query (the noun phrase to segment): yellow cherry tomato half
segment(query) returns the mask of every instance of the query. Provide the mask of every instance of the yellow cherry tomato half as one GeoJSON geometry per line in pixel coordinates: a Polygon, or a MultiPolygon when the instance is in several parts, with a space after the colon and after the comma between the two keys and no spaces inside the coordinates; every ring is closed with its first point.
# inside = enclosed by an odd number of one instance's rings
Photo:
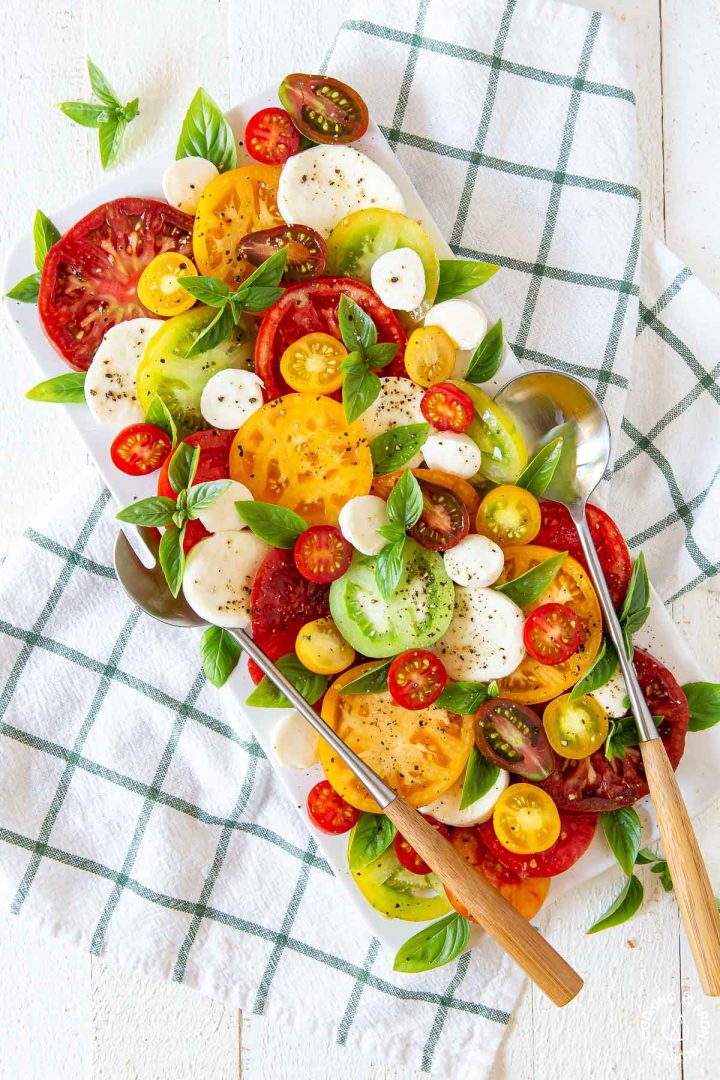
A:
{"type": "Polygon", "coordinates": [[[138,282],[137,290],[139,299],[144,306],[155,315],[168,317],[183,313],[191,308],[196,302],[195,298],[181,286],[180,278],[197,276],[197,269],[190,259],[178,252],[166,252],[158,255],[150,262],[143,272],[138,282]]]}
{"type": "Polygon", "coordinates": [[[331,618],[319,618],[305,624],[298,633],[295,644],[296,654],[305,667],[318,674],[329,675],[340,673],[349,667],[355,660],[355,651],[345,640],[331,618]]]}
{"type": "Polygon", "coordinates": [[[341,362],[349,353],[341,341],[328,334],[321,332],[313,332],[305,335],[288,347],[282,355],[280,365],[282,376],[295,391],[320,394],[329,394],[339,389],[343,381],[343,373],[340,369],[341,362]]]}
{"type": "Polygon", "coordinates": [[[538,501],[528,490],[512,485],[501,485],[488,492],[481,501],[476,520],[477,531],[502,546],[530,544],[538,534],[541,524],[541,513],[538,501]]]}
{"type": "Polygon", "coordinates": [[[510,852],[521,855],[531,854],[548,849],[554,844],[560,835],[561,825],[559,813],[553,800],[548,794],[533,784],[519,783],[510,785],[499,797],[493,810],[493,825],[498,840],[510,852]]]}
{"type": "Polygon", "coordinates": [[[590,694],[572,701],[569,694],[565,694],[550,702],[544,710],[543,722],[548,739],[553,749],[559,756],[573,760],[578,760],[589,756],[601,747],[607,737],[609,726],[608,716],[605,710],[590,694]]]}
{"type": "Polygon", "coordinates": [[[433,325],[419,328],[411,334],[407,344],[404,360],[408,375],[416,384],[425,387],[447,380],[452,374],[455,366],[456,348],[452,340],[441,327],[433,325]]]}

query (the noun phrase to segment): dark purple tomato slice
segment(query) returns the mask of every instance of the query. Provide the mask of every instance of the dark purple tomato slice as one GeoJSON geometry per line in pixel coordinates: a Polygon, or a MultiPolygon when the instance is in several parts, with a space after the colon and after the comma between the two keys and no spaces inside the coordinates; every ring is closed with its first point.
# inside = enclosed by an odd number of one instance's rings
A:
{"type": "Polygon", "coordinates": [[[344,83],[324,75],[294,73],[285,77],[280,86],[278,93],[281,102],[289,114],[296,128],[309,139],[316,143],[331,144],[351,143],[362,137],[368,126],[369,119],[367,106],[359,94],[344,83]]]}
{"type": "Polygon", "coordinates": [[[542,722],[536,713],[526,705],[507,699],[498,697],[488,700],[480,706],[475,718],[475,741],[480,752],[500,767],[525,779],[537,781],[543,780],[552,773],[555,762],[542,722]]]}
{"type": "Polygon", "coordinates": [[[317,277],[323,273],[326,264],[327,252],[325,241],[316,231],[307,226],[294,224],[280,226],[247,234],[240,242],[238,248],[239,257],[244,258],[254,266],[258,266],[279,249],[289,245],[289,251],[283,280],[294,282],[317,277]]]}
{"type": "Polygon", "coordinates": [[[416,524],[409,530],[411,536],[425,548],[443,552],[457,545],[469,533],[470,521],[468,512],[462,501],[449,489],[423,481],[419,481],[423,496],[423,508],[422,513],[416,524]]]}

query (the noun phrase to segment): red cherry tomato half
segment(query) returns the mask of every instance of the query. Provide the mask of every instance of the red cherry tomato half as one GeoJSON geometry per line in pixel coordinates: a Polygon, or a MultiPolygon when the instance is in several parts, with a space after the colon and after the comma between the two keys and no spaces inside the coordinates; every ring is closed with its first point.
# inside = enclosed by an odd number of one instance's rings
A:
{"type": "Polygon", "coordinates": [[[341,577],[349,567],[353,553],[352,545],[345,539],[337,527],[326,525],[311,526],[301,535],[294,546],[294,559],[297,569],[307,580],[320,584],[327,584],[341,577]]]}
{"type": "MultiPolygon", "coordinates": [[[[431,868],[400,833],[396,833],[394,844],[394,848],[397,859],[406,870],[418,875],[425,875],[431,873],[431,868]]],[[[449,838],[450,832],[447,826],[429,815],[424,815],[425,821],[438,831],[445,839],[449,838]]]]}
{"type": "Polygon", "coordinates": [[[315,785],[307,795],[307,809],[309,817],[315,826],[326,833],[335,834],[342,834],[353,828],[360,816],[360,811],[348,803],[335,791],[327,780],[323,780],[315,785]]]}
{"type": "Polygon", "coordinates": [[[540,663],[551,666],[562,663],[570,658],[579,648],[584,636],[582,619],[568,606],[561,603],[549,603],[540,606],[531,612],[524,625],[523,636],[525,647],[530,656],[540,663]]]}
{"type": "MultiPolygon", "coordinates": [[[[186,437],[183,441],[192,446],[199,446],[200,452],[194,483],[198,484],[227,478],[229,474],[229,454],[235,434],[233,430],[206,429],[186,437]]],[[[210,534],[197,518],[187,522],[184,538],[184,548],[186,555],[195,544],[210,534]]],[[[169,470],[170,456],[168,455],[159,474],[157,494],[174,499],[175,493],[169,481],[169,470]]]]}
{"type": "MultiPolygon", "coordinates": [[[[606,512],[591,503],[586,506],[586,516],[596,550],[615,606],[619,607],[624,600],[631,577],[632,566],[630,554],[618,527],[606,512]]],[[[540,504],[542,519],[541,527],[533,542],[560,551],[567,550],[587,571],[587,567],[577,531],[568,511],[562,504],[548,500],[542,500],[540,504]]]]}
{"type": "Polygon", "coordinates": [[[280,108],[273,107],[263,109],[254,114],[246,125],[245,138],[246,148],[251,157],[264,164],[273,165],[281,165],[300,149],[300,133],[293,124],[287,112],[280,108]]]}
{"type": "Polygon", "coordinates": [[[278,95],[299,131],[313,142],[326,144],[347,143],[360,139],[367,129],[369,120],[367,106],[359,94],[344,83],[324,75],[294,73],[285,77],[279,88],[278,95]]]}
{"type": "Polygon", "coordinates": [[[141,423],[128,426],[119,433],[112,442],[110,451],[113,464],[124,473],[135,476],[145,475],[158,469],[165,461],[172,448],[171,438],[160,428],[150,424],[141,423]]]}
{"type": "Polygon", "coordinates": [[[443,664],[435,655],[426,650],[412,649],[398,656],[391,664],[388,673],[388,688],[393,699],[404,708],[411,710],[418,710],[428,707],[439,697],[447,682],[447,673],[443,664]]]}
{"type": "Polygon", "coordinates": [[[453,431],[461,434],[467,430],[474,416],[474,408],[472,400],[463,390],[449,383],[440,382],[433,385],[427,389],[421,401],[421,411],[426,420],[438,431],[453,431]]]}
{"type": "Polygon", "coordinates": [[[420,518],[408,532],[420,545],[428,549],[443,552],[455,546],[468,534],[470,526],[469,514],[464,504],[456,494],[447,488],[424,481],[419,481],[423,497],[423,508],[420,518]]]}
{"type": "Polygon", "coordinates": [[[327,249],[325,241],[316,231],[305,225],[283,225],[247,234],[240,242],[238,249],[239,255],[255,266],[259,266],[276,251],[288,245],[289,249],[283,280],[294,282],[319,277],[324,271],[327,258],[327,249]]]}

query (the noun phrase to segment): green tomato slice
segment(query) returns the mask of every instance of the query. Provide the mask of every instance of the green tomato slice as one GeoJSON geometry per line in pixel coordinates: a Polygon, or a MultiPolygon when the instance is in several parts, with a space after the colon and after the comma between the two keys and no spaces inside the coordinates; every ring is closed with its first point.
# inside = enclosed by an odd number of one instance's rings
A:
{"type": "Polygon", "coordinates": [[[200,410],[200,398],[206,383],[216,372],[230,367],[252,369],[254,354],[255,329],[251,318],[243,316],[228,339],[208,351],[189,359],[187,354],[195,340],[217,314],[215,309],[199,304],[190,310],[165,321],[148,342],[145,353],[137,372],[137,394],[140,405],[146,413],[155,395],[160,396],[172,414],[182,436],[209,427],[200,410]]]}
{"type": "Polygon", "coordinates": [[[425,295],[422,305],[409,315],[416,321],[422,319],[431,306],[437,293],[439,278],[439,260],[429,236],[417,221],[399,212],[378,208],[369,208],[356,211],[346,216],[336,225],[327,241],[327,273],[355,278],[370,285],[372,264],[382,255],[398,248],[411,248],[420,256],[425,272],[425,295]]]}
{"type": "Polygon", "coordinates": [[[496,484],[512,484],[517,480],[528,462],[528,452],[523,438],[510,415],[493,401],[486,392],[476,385],[465,381],[456,381],[455,384],[471,398],[475,409],[475,415],[466,433],[477,444],[483,458],[477,479],[485,478],[496,484]]]}
{"type": "Polygon", "coordinates": [[[396,918],[408,921],[424,921],[436,919],[452,910],[440,880],[435,874],[417,875],[402,867],[391,846],[376,860],[366,866],[362,866],[350,857],[353,833],[351,833],[348,862],[354,881],[371,906],[387,918],[396,918]]]}

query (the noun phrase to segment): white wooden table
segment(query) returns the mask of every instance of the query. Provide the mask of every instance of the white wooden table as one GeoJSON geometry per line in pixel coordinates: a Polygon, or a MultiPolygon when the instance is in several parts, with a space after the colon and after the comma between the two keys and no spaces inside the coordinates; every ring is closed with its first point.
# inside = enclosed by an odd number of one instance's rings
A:
{"type": "MultiPolygon", "coordinates": [[[[288,70],[313,70],[343,13],[336,0],[87,0],[5,0],[0,7],[0,84],[4,88],[0,126],[4,179],[0,210],[1,243],[28,226],[37,205],[49,211],[98,181],[99,168],[93,135],[64,119],[53,106],[57,100],[87,96],[84,59],[88,52],[111,76],[121,94],[141,96],[142,116],[131,128],[122,167],[139,159],[149,141],[172,141],[192,93],[201,82],[221,102],[229,105],[230,65],[240,71],[242,96],[277,80],[288,70]]],[[[186,990],[106,967],[103,962],[39,939],[13,919],[0,916],[0,1080],[239,1080],[414,1080],[409,1074],[377,1064],[362,1067],[338,1049],[312,1046],[299,1033],[271,1026],[186,990]]],[[[527,988],[510,1028],[495,1070],[495,1080],[551,1080],[565,1076],[643,1080],[715,1080],[720,1074],[720,1003],[701,998],[674,901],[651,882],[641,915],[624,927],[589,939],[583,932],[618,889],[618,878],[611,875],[552,907],[540,922],[553,927],[553,940],[589,980],[581,998],[560,1013],[527,988]]],[[[582,0],[584,6],[610,11],[626,21],[638,44],[638,93],[646,222],[720,293],[720,69],[720,18],[717,0],[582,0]]],[[[68,482],[68,472],[85,464],[85,453],[63,418],[32,407],[22,397],[36,375],[14,341],[2,336],[3,389],[0,405],[0,559],[14,536],[32,522],[37,508],[68,482]]],[[[720,597],[698,589],[673,607],[710,677],[720,678],[720,597]]],[[[719,808],[702,820],[699,831],[716,889],[720,893],[719,808]]]]}

